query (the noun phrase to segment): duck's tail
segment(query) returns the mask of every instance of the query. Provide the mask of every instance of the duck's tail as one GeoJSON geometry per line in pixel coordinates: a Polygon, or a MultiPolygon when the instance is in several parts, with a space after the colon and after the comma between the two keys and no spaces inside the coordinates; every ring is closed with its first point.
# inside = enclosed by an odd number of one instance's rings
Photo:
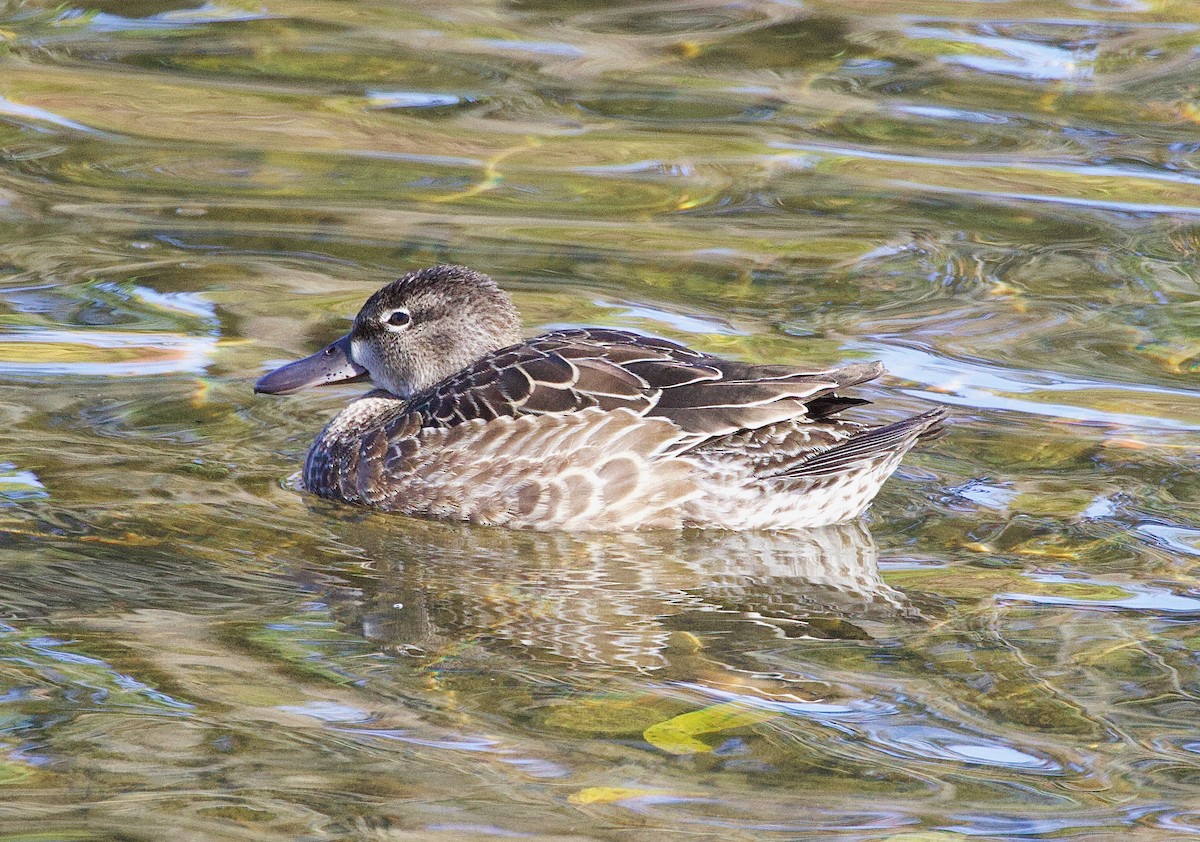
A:
{"type": "Polygon", "coordinates": [[[855,472],[883,462],[893,462],[893,466],[899,463],[899,459],[920,440],[934,436],[942,432],[946,414],[945,410],[939,407],[917,416],[861,432],[843,442],[798,463],[791,465],[768,478],[779,480],[822,477],[855,472]]]}

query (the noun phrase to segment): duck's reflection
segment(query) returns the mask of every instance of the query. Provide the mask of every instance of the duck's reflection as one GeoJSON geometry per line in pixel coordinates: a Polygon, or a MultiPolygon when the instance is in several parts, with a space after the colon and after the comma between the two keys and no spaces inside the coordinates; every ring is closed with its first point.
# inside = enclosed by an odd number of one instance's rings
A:
{"type": "Polygon", "coordinates": [[[339,619],[364,637],[392,651],[428,656],[466,642],[494,647],[519,646],[580,662],[650,669],[663,667],[674,635],[729,629],[733,623],[748,621],[780,637],[865,638],[862,622],[891,620],[915,615],[903,594],[887,585],[880,576],[877,549],[869,532],[859,523],[793,533],[668,532],[609,535],[516,532],[371,516],[352,529],[371,573],[356,579],[358,594],[337,607],[339,619]]]}

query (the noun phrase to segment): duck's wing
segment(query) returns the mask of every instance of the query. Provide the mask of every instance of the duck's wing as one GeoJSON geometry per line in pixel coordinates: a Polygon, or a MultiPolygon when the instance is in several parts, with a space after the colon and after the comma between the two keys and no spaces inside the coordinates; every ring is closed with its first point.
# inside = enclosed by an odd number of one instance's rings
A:
{"type": "Polygon", "coordinates": [[[529,415],[561,415],[596,407],[608,410],[626,408],[638,415],[646,415],[657,400],[657,391],[640,378],[614,363],[604,361],[602,347],[588,347],[586,342],[562,340],[558,334],[545,334],[492,354],[410,399],[410,410],[421,414],[428,427],[451,427],[470,421],[529,415]]]}
{"type": "Polygon", "coordinates": [[[608,329],[577,329],[551,332],[486,357],[474,365],[412,398],[409,409],[421,413],[427,426],[447,427],[473,420],[536,414],[564,414],[594,407],[609,410],[625,408],[639,415],[669,419],[690,436],[693,443],[747,429],[756,429],[788,419],[821,419],[861,400],[837,397],[836,390],[875,378],[884,370],[878,362],[819,371],[804,371],[788,366],[752,365],[718,358],[666,340],[608,329]]]}

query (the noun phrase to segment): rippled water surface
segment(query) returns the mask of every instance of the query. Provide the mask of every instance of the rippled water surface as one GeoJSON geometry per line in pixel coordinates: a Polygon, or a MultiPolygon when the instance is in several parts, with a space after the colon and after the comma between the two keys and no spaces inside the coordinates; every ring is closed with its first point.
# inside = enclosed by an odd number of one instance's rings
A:
{"type": "Polygon", "coordinates": [[[1167,839],[1200,833],[1200,302],[1200,5],[1186,0],[879,0],[433,3],[332,0],[103,0],[90,4],[0,0],[0,840],[641,839],[1167,839]],[[892,372],[864,413],[879,420],[938,401],[953,410],[951,435],[909,459],[861,524],[804,535],[659,534],[580,537],[513,533],[368,514],[302,497],[286,485],[313,435],[355,387],[270,399],[251,395],[256,376],[339,335],[367,293],[399,273],[445,259],[489,271],[514,293],[529,328],[594,323],[647,331],[741,359],[803,364],[881,358],[892,372]]]}

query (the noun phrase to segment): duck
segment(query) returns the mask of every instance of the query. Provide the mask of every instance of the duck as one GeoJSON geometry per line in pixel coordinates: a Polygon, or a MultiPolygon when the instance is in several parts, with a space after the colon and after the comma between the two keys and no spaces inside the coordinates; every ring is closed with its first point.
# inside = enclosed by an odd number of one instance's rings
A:
{"type": "Polygon", "coordinates": [[[333,501],[384,511],[512,528],[573,531],[618,531],[664,529],[785,530],[816,528],[857,519],[915,444],[941,431],[946,415],[941,407],[875,427],[841,416],[844,411],[870,402],[841,392],[884,375],[881,362],[861,362],[818,370],[724,359],[662,338],[605,327],[571,327],[523,339],[520,316],[509,295],[489,276],[460,265],[439,265],[407,273],[368,297],[348,333],[316,353],[268,372],[255,383],[255,393],[277,395],[350,380],[369,380],[373,388],[344,407],[317,436],[307,454],[300,480],[303,490],[333,501]]]}

